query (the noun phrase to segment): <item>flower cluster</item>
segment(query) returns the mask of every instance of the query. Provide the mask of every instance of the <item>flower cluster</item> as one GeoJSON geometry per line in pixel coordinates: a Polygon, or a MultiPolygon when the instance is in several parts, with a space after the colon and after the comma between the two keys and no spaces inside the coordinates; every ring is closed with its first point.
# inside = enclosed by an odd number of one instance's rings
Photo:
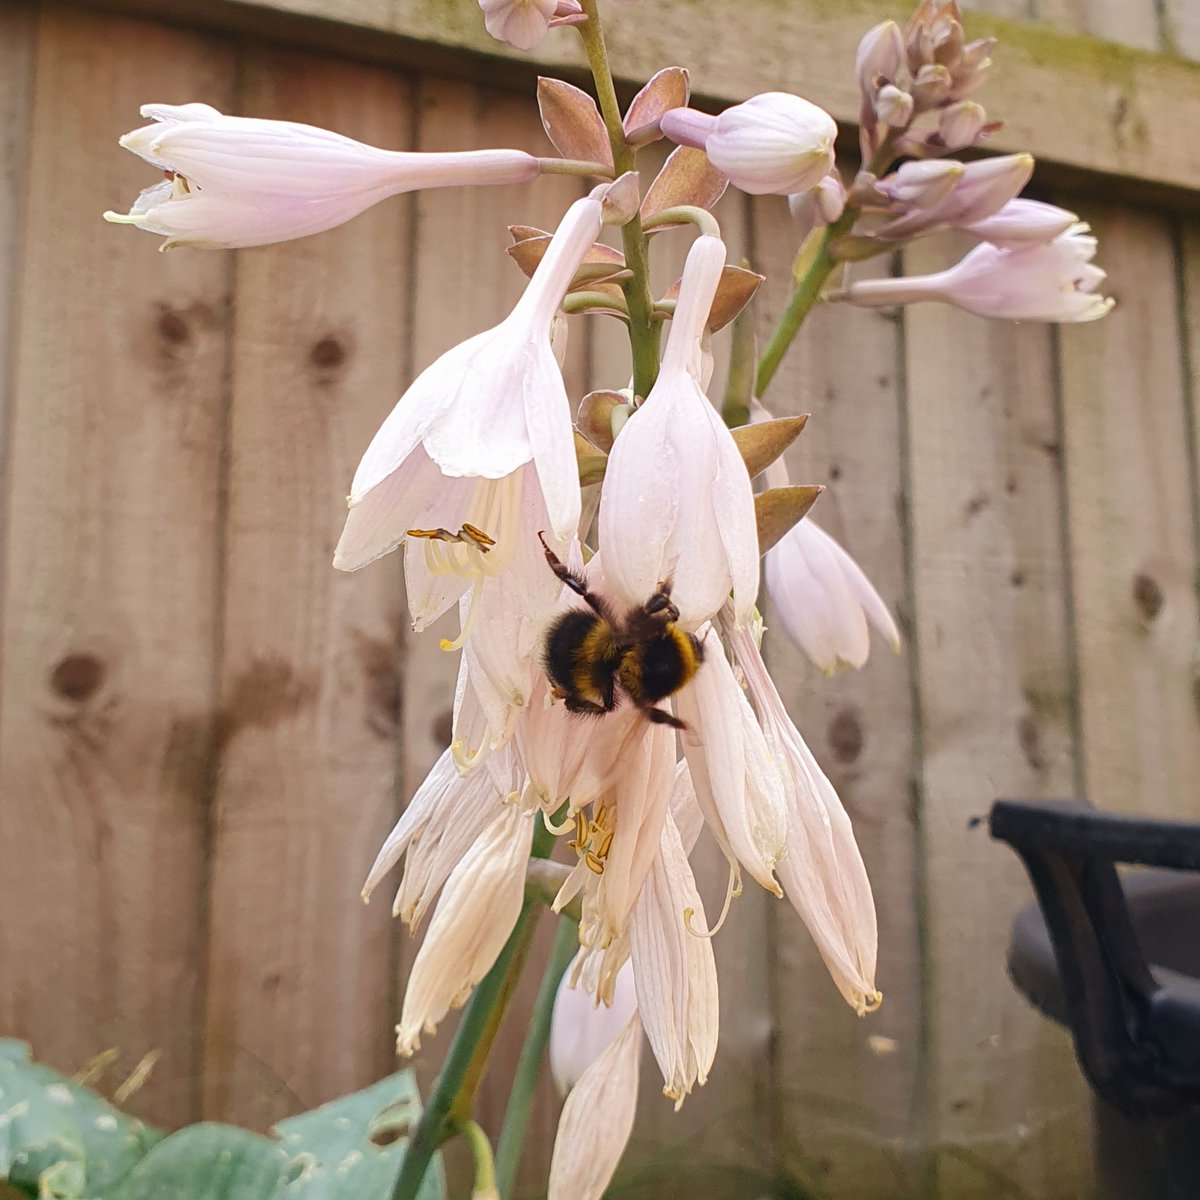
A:
{"type": "Polygon", "coordinates": [[[461,631],[442,648],[460,652],[451,741],[380,851],[362,894],[405,860],[393,912],[414,929],[431,916],[407,983],[396,1044],[407,1055],[491,972],[526,908],[531,854],[552,834],[569,861],[547,866],[551,907],[578,920],[578,952],[560,991],[551,1054],[556,1075],[569,1090],[550,1176],[550,1200],[595,1200],[605,1189],[632,1127],[642,1035],[676,1104],[706,1080],[717,1051],[720,1003],[712,941],[745,876],[797,909],[842,996],[859,1015],[876,1007],[876,920],[869,881],[844,808],[786,710],[761,654],[760,561],[782,628],[827,672],[867,661],[870,624],[897,650],[900,635],[885,603],[848,553],[804,515],[819,489],[792,486],[781,456],[804,420],[773,420],[760,398],[807,313],[844,266],[944,229],[967,232],[981,241],[957,266],[933,276],[841,281],[825,297],[868,307],[940,299],[982,315],[1057,321],[1090,320],[1107,312],[1093,239],[1071,212],[1018,196],[1034,169],[1028,154],[956,162],[945,155],[981,142],[995,127],[973,96],[988,69],[990,41],[966,43],[954,0],[924,0],[905,29],[887,21],[866,35],[856,56],[863,165],[847,188],[834,158],[835,121],[802,97],[769,92],[712,115],[690,107],[687,71],[666,67],[619,113],[592,0],[479,0],[489,33],[525,50],[562,25],[584,36],[604,112],[581,90],[551,79],[538,86],[544,124],[560,160],[505,149],[432,155],[384,151],[308,125],[226,116],[203,104],[145,106],[152,123],[121,142],[167,175],[114,220],[137,224],[178,245],[249,247],[322,232],[393,194],[421,187],[512,183],[560,170],[600,179],[551,232],[515,225],[510,253],[530,282],[504,320],[447,351],[416,377],[369,445],[354,477],[334,567],[353,572],[397,550],[415,631],[457,606],[461,631]],[[759,362],[718,408],[707,395],[712,335],[737,317],[763,277],[730,263],[711,208],[728,186],[791,198],[805,273],[759,362]],[[611,314],[630,328],[633,384],[571,402],[555,352],[565,314],[611,314]],[[698,227],[679,282],[660,298],[649,292],[646,233],[698,227]],[[689,863],[693,846],[706,831],[730,866],[722,912],[710,922],[689,863]],[[665,136],[679,145],[644,193],[635,167],[638,147],[665,136]],[[601,240],[605,225],[621,227],[621,250],[601,240]]]}

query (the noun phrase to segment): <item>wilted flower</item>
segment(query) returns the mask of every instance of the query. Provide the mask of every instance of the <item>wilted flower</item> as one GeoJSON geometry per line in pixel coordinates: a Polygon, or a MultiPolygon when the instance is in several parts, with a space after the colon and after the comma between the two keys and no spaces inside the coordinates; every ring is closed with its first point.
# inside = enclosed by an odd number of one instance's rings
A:
{"type": "Polygon", "coordinates": [[[386,151],[321,128],[285,121],[228,116],[203,103],[180,105],[146,104],[139,111],[155,123],[122,136],[119,143],[166,173],[166,180],[141,192],[129,214],[105,212],[105,220],[132,224],[167,237],[161,249],[184,244],[210,248],[232,248],[264,245],[318,233],[345,222],[386,197],[421,188],[522,182],[539,174],[538,159],[520,150],[504,149],[442,153],[386,151]]]}
{"type": "Polygon", "coordinates": [[[814,104],[790,93],[768,92],[727,109],[716,117],[688,108],[671,109],[660,119],[663,134],[680,144],[702,148],[714,166],[728,176],[733,185],[750,194],[791,194],[803,192],[816,185],[833,167],[837,124],[830,115],[814,104]]]}
{"type": "Polygon", "coordinates": [[[678,301],[658,379],[648,396],[621,429],[608,460],[599,513],[602,552],[608,585],[626,607],[642,606],[662,580],[673,578],[672,598],[686,627],[693,630],[717,612],[732,589],[739,621],[752,611],[758,584],[758,546],[752,489],[746,468],[728,429],[701,390],[701,338],[725,260],[725,246],[717,237],[701,236],[694,241],[685,264],[678,301]]]}
{"type": "Polygon", "coordinates": [[[868,621],[882,634],[895,651],[901,646],[899,632],[884,602],[854,559],[832,538],[807,517],[795,525],[764,557],[764,578],[784,632],[828,675],[846,666],[861,667],[866,662],[870,649],[868,621]]]}
{"type": "Polygon", "coordinates": [[[863,307],[878,307],[932,300],[950,303],[982,317],[1053,322],[1087,322],[1104,316],[1115,302],[1095,292],[1107,275],[1091,261],[1098,245],[1085,224],[1078,224],[1049,243],[1006,248],[984,243],[974,248],[955,266],[932,275],[856,281],[837,297],[863,307]]]}

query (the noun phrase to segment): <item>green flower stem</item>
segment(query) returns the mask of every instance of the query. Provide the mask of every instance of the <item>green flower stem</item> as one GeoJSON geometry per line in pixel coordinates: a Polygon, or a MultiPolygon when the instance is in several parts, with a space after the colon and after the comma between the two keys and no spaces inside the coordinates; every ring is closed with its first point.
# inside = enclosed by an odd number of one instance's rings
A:
{"type": "Polygon", "coordinates": [[[564,917],[559,924],[551,952],[536,1000],[530,1024],[513,1080],[512,1089],[497,1148],[496,1175],[500,1200],[509,1200],[522,1151],[525,1133],[535,1088],[548,1045],[552,1013],[559,983],[579,945],[577,922],[564,917]]]}
{"type": "Polygon", "coordinates": [[[664,227],[688,223],[696,225],[700,233],[720,238],[721,233],[719,224],[713,214],[700,206],[681,205],[657,211],[652,214],[650,221],[651,232],[664,227]]]}
{"type": "MultiPolygon", "coordinates": [[[[861,211],[857,206],[848,204],[841,217],[823,230],[815,253],[811,258],[804,273],[796,282],[796,286],[788,305],[781,316],[758,363],[754,391],[755,397],[762,397],[802,324],[820,298],[822,288],[830,275],[840,264],[831,254],[832,242],[852,229],[861,211]]],[[[902,130],[892,129],[887,134],[867,167],[869,173],[880,177],[894,160],[895,145],[902,130]]]]}
{"type": "MultiPolygon", "coordinates": [[[[527,956],[542,903],[535,899],[526,899],[517,921],[497,959],[468,1002],[442,1068],[410,1138],[392,1193],[392,1200],[415,1200],[434,1152],[468,1117],[498,1029],[514,992],[527,956]]],[[[554,847],[555,837],[537,820],[533,833],[532,858],[548,859],[554,847]]]]}
{"type": "MultiPolygon", "coordinates": [[[[646,397],[658,374],[660,327],[652,318],[653,298],[650,291],[647,244],[638,214],[622,227],[622,241],[626,265],[634,274],[621,283],[629,313],[629,331],[633,363],[634,389],[637,396],[646,397]]],[[[613,157],[615,178],[635,169],[635,153],[625,140],[620,112],[606,49],[596,0],[580,0],[587,18],[579,27],[596,89],[601,114],[609,136],[613,157]]]]}
{"type": "Polygon", "coordinates": [[[472,1200],[498,1200],[498,1194],[491,1145],[484,1130],[474,1120],[465,1120],[458,1123],[456,1130],[465,1136],[470,1145],[475,1159],[476,1169],[472,1200]]]}
{"type": "Polygon", "coordinates": [[[539,158],[540,174],[560,175],[593,176],[605,179],[613,178],[612,169],[605,164],[591,161],[554,158],[539,158]]]}
{"type": "Polygon", "coordinates": [[[829,276],[839,264],[830,253],[831,242],[851,228],[858,214],[858,209],[848,207],[839,220],[822,231],[816,251],[803,274],[798,280],[788,304],[778,321],[758,362],[755,385],[755,396],[761,399],[805,319],[819,300],[822,288],[829,276]]]}

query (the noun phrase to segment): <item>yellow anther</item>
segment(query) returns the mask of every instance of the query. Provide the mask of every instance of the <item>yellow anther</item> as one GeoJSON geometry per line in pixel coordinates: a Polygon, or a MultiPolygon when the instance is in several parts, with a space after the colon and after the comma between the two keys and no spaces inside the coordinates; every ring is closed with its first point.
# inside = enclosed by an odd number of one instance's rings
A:
{"type": "Polygon", "coordinates": [[[464,522],[460,531],[460,539],[464,535],[476,544],[481,551],[485,552],[496,544],[494,539],[482,530],[475,526],[464,522]]]}
{"type": "Polygon", "coordinates": [[[411,537],[468,545],[485,555],[496,544],[495,539],[477,527],[468,523],[464,523],[457,534],[441,527],[434,529],[407,529],[406,534],[411,537]]]}
{"type": "Polygon", "coordinates": [[[588,868],[595,874],[600,875],[604,873],[604,863],[595,853],[589,851],[584,854],[584,861],[588,868]]]}

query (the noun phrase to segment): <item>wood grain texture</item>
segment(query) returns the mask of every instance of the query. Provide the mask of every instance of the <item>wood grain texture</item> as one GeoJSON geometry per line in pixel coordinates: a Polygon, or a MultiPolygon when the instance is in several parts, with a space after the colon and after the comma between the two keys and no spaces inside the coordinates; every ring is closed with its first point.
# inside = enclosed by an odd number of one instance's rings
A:
{"type": "MultiPolygon", "coordinates": [[[[395,816],[399,711],[400,565],[394,558],[350,576],[332,570],[331,561],[357,461],[407,375],[405,336],[411,281],[408,257],[411,201],[400,196],[335,230],[293,243],[238,252],[223,616],[222,704],[218,729],[219,777],[214,825],[206,1035],[205,1115],[260,1128],[296,1106],[309,1107],[370,1082],[390,1070],[395,988],[394,935],[386,901],[364,909],[358,896],[362,880],[395,816]]],[[[243,61],[240,106],[248,112],[324,125],[374,144],[401,149],[409,142],[412,92],[405,79],[361,66],[288,53],[253,52],[243,61]]]]}
{"type": "Polygon", "coordinates": [[[0,744],[0,870],[5,918],[0,924],[0,1028],[26,1038],[50,1064],[73,1071],[101,1050],[117,1046],[125,1072],[151,1051],[161,1051],[156,1071],[133,1105],[169,1124],[197,1116],[210,744],[216,635],[219,496],[227,338],[228,267],[220,256],[158,255],[155,237],[102,224],[101,209],[126,207],[154,174],[115,145],[148,97],[177,102],[203,94],[222,104],[231,99],[232,63],[219,43],[164,27],[48,6],[40,16],[25,200],[23,263],[12,287],[21,314],[8,442],[0,744]],[[112,48],[133,43],[146,58],[135,76],[112,48]]]}
{"type": "Polygon", "coordinates": [[[1147,50],[1158,50],[1162,42],[1160,24],[1160,0],[1035,0],[1038,19],[1056,27],[1125,46],[1147,50]]]}
{"type": "Polygon", "coordinates": [[[1101,324],[1062,330],[1065,450],[1071,559],[1077,615],[1084,778],[1089,801],[1104,809],[1185,818],[1196,816],[1195,781],[1200,775],[1200,712],[1196,697],[1197,604],[1195,588],[1196,546],[1192,524],[1193,500],[1176,291],[1175,245],[1168,221],[1155,215],[1091,204],[1080,208],[1100,239],[1099,261],[1108,272],[1117,307],[1101,324]]]}
{"type": "Polygon", "coordinates": [[[1200,58],[1200,8],[1191,0],[1163,0],[1161,18],[1161,44],[1164,51],[1178,54],[1191,59],[1200,58]]]}
{"type": "MultiPolygon", "coordinates": [[[[1032,895],[1016,856],[987,838],[985,817],[993,800],[1002,796],[1062,798],[1076,792],[1073,657],[1063,539],[1063,493],[1051,330],[1045,325],[986,322],[944,305],[919,305],[904,311],[909,404],[908,445],[921,732],[921,868],[925,876],[931,1125],[939,1197],[994,1197],[1001,1179],[1013,1195],[1060,1196],[1084,1194],[1090,1172],[1086,1092],[1064,1034],[1034,1011],[1012,986],[1003,968],[1012,919],[1032,895]]],[[[969,243],[919,243],[904,255],[905,274],[940,269],[954,261],[969,243]]]]}
{"type": "MultiPolygon", "coordinates": [[[[1191,470],[1194,530],[1197,542],[1197,555],[1200,560],[1200,225],[1193,220],[1180,223],[1176,228],[1176,246],[1179,257],[1179,308],[1187,374],[1184,381],[1191,446],[1191,470]]],[[[1198,648],[1194,694],[1200,706],[1200,648],[1198,648]]]]}
{"type": "MultiPolygon", "coordinates": [[[[553,230],[570,204],[584,193],[582,181],[565,177],[550,177],[515,186],[419,193],[416,199],[414,278],[420,281],[414,304],[411,338],[414,373],[457,343],[493,325],[506,316],[523,291],[526,279],[504,251],[511,241],[506,225],[520,223],[553,230]]],[[[424,151],[510,146],[541,154],[551,153],[534,105],[491,90],[428,79],[419,88],[418,145],[424,151]]],[[[457,613],[451,613],[420,635],[406,634],[404,725],[405,794],[409,797],[448,742],[458,655],[442,652],[438,640],[458,632],[457,613]]],[[[542,920],[528,965],[478,1098],[478,1117],[493,1137],[499,1134],[514,1070],[553,933],[552,920],[542,920]]],[[[540,1086],[530,1122],[518,1190],[544,1186],[559,1106],[547,1077],[540,1086]]],[[[563,375],[571,398],[582,395],[588,355],[586,321],[572,318],[563,375]]],[[[427,1089],[443,1059],[455,1021],[449,1018],[435,1038],[424,1039],[415,1063],[427,1089]]],[[[404,934],[404,963],[411,963],[418,943],[404,934]]]]}
{"type": "MultiPolygon", "coordinates": [[[[922,1029],[921,967],[912,794],[915,751],[910,646],[898,657],[875,636],[870,659],[861,671],[849,670],[827,680],[791,641],[767,604],[765,650],[780,691],[851,816],[877,900],[880,929],[879,985],[886,999],[879,1012],[860,1021],[840,998],[796,913],[782,904],[774,913],[774,971],[781,1172],[824,1197],[909,1197],[919,1179],[912,1149],[920,1139],[919,1076],[922,1029]]],[[[879,314],[827,307],[812,314],[764,397],[771,412],[813,414],[788,457],[792,481],[827,485],[810,518],[840,541],[862,566],[902,623],[908,606],[901,462],[904,392],[899,328],[894,320],[879,314]]],[[[753,265],[768,276],[759,316],[762,338],[791,292],[789,265],[797,250],[795,225],[780,200],[762,197],[754,203],[753,265]]]]}

